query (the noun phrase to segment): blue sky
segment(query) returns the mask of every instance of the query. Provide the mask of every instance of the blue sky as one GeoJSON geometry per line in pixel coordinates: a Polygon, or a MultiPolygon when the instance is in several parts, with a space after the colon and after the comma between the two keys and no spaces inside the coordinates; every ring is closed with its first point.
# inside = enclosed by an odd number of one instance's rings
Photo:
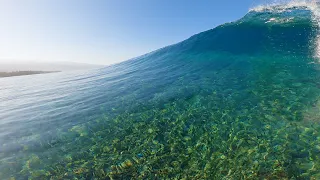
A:
{"type": "Polygon", "coordinates": [[[146,53],[171,44],[179,42],[197,33],[213,28],[218,25],[238,19],[247,13],[249,8],[259,5],[260,0],[243,0],[239,1],[231,0],[120,0],[0,0],[0,62],[13,61],[68,61],[98,64],[111,64],[123,61],[146,53]]]}

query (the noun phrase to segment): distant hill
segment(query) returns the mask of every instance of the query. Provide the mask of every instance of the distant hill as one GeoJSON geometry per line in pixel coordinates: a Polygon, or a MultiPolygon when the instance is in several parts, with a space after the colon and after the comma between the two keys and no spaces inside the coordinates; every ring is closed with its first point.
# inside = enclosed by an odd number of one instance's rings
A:
{"type": "Polygon", "coordinates": [[[0,62],[0,72],[6,72],[25,71],[50,71],[48,72],[55,71],[64,71],[83,70],[94,69],[103,67],[103,65],[97,65],[80,63],[66,62],[59,62],[55,63],[47,62],[49,63],[33,62],[15,62],[11,63],[7,62],[1,62],[1,59],[0,62]]]}
{"type": "Polygon", "coordinates": [[[59,71],[17,71],[13,72],[0,72],[0,78],[3,77],[21,76],[28,75],[40,74],[44,74],[57,72],[59,71]]]}

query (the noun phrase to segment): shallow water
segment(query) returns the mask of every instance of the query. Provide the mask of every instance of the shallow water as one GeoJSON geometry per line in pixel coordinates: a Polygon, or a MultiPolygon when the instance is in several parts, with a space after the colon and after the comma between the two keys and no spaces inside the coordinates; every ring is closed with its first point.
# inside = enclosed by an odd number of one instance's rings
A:
{"type": "Polygon", "coordinates": [[[320,66],[316,57],[318,33],[318,28],[313,11],[306,7],[284,7],[280,6],[248,13],[245,17],[239,20],[196,35],[180,43],[156,51],[120,64],[96,70],[6,78],[0,79],[0,179],[144,179],[287,179],[320,179],[320,173],[320,115],[320,66]]]}

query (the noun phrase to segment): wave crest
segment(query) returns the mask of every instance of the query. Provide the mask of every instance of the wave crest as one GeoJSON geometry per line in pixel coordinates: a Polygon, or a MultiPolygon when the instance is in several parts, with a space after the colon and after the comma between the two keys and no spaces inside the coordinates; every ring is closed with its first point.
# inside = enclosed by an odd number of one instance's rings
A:
{"type": "MultiPolygon", "coordinates": [[[[294,12],[292,11],[302,10],[306,10],[311,12],[311,19],[313,23],[315,26],[315,30],[318,31],[316,40],[314,41],[316,47],[315,50],[314,55],[316,59],[320,60],[320,31],[319,33],[320,25],[320,2],[315,0],[293,0],[289,1],[275,1],[271,3],[266,4],[257,6],[249,10],[249,14],[252,13],[271,13],[272,15],[282,13],[280,14],[286,13],[286,14],[294,12]]],[[[281,24],[291,22],[298,19],[299,18],[301,19],[302,16],[296,14],[295,17],[279,18],[274,17],[270,17],[265,23],[279,23],[281,24]]]]}

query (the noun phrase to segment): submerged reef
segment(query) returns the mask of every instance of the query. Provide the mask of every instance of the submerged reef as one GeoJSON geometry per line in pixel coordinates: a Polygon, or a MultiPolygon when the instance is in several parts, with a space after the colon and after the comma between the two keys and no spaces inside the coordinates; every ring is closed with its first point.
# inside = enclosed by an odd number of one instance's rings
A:
{"type": "MultiPolygon", "coordinates": [[[[14,168],[23,167],[17,170],[20,178],[39,179],[189,179],[319,179],[320,175],[320,123],[309,123],[303,120],[289,122],[286,113],[274,112],[271,105],[269,109],[263,101],[254,107],[237,107],[236,102],[222,102],[217,93],[213,93],[204,97],[196,96],[185,99],[178,100],[165,104],[160,108],[139,107],[139,112],[125,112],[115,117],[111,118],[104,116],[94,121],[74,126],[67,132],[61,132],[57,144],[43,144],[43,148],[53,152],[39,156],[32,154],[27,158],[10,160],[7,164],[8,171],[2,171],[2,173],[10,172],[14,168]],[[222,109],[221,105],[226,105],[222,109]],[[274,115],[280,113],[278,117],[274,115]]],[[[27,148],[21,151],[28,151],[27,148]]]]}
{"type": "Polygon", "coordinates": [[[320,67],[318,59],[314,57],[315,43],[318,39],[318,27],[313,23],[312,14],[304,8],[291,8],[285,11],[252,12],[242,19],[193,36],[187,40],[98,72],[90,77],[96,77],[85,82],[91,86],[72,87],[72,93],[60,97],[73,96],[73,89],[83,89],[91,94],[78,97],[79,102],[71,101],[61,105],[53,104],[47,116],[42,116],[46,123],[54,125],[41,133],[26,131],[20,139],[9,133],[9,140],[0,143],[0,179],[125,179],[249,179],[291,179],[320,179],[320,67]],[[76,111],[68,104],[86,105],[76,111]]]}
{"type": "MultiPolygon", "coordinates": [[[[176,82],[175,94],[181,94],[185,92],[184,96],[176,96],[164,100],[170,90],[155,94],[153,98],[145,103],[137,103],[131,102],[132,106],[124,106],[122,112],[114,108],[93,120],[48,132],[45,139],[38,134],[32,134],[23,141],[16,141],[14,147],[16,151],[14,157],[10,151],[1,151],[0,156],[2,157],[0,179],[159,179],[311,179],[315,180],[320,178],[320,128],[319,107],[320,91],[317,80],[320,76],[317,72],[317,64],[282,64],[280,60],[270,64],[257,64],[254,71],[241,76],[240,71],[247,67],[229,66],[219,73],[207,71],[191,83],[185,83],[190,81],[189,74],[179,77],[176,82]]],[[[130,94],[122,98],[124,103],[134,95],[130,94]]],[[[7,148],[7,144],[2,144],[1,148],[7,148]]]]}
{"type": "Polygon", "coordinates": [[[0,148],[9,150],[0,152],[1,161],[0,166],[0,179],[185,179],[311,179],[315,180],[320,178],[320,127],[319,108],[320,90],[318,82],[320,75],[317,70],[318,65],[313,63],[306,63],[297,58],[291,58],[290,64],[283,60],[274,58],[272,62],[267,65],[268,60],[260,58],[261,63],[252,64],[252,71],[246,71],[248,66],[242,66],[238,63],[224,67],[223,71],[204,71],[193,74],[186,74],[176,79],[174,86],[170,86],[162,93],[156,93],[151,100],[140,103],[134,101],[136,95],[144,92],[130,93],[119,100],[119,104],[125,104],[122,109],[112,107],[110,111],[92,120],[75,124],[66,128],[57,128],[47,132],[45,139],[39,134],[31,133],[22,140],[9,145],[3,143],[0,148]],[[175,94],[170,99],[168,94],[175,94]],[[128,106],[128,99],[132,100],[128,106]]]}

